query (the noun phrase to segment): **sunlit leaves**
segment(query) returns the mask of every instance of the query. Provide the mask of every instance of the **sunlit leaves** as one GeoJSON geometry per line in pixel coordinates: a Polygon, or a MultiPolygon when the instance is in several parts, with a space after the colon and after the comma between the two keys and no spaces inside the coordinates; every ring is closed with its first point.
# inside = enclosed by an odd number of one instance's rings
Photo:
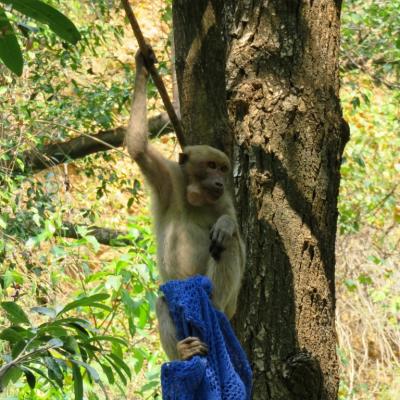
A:
{"type": "Polygon", "coordinates": [[[0,5],[0,58],[9,69],[17,75],[21,76],[23,68],[23,62],[22,53],[17,39],[13,28],[5,13],[3,8],[0,5]]]}
{"type": "Polygon", "coordinates": [[[71,21],[59,11],[49,5],[37,0],[0,0],[3,3],[12,6],[12,8],[25,15],[35,20],[45,24],[62,39],[72,44],[76,44],[80,37],[79,31],[71,21]]]}
{"type": "MultiPolygon", "coordinates": [[[[4,308],[0,310],[0,339],[4,349],[3,365],[12,356],[42,349],[44,353],[12,372],[7,389],[11,396],[33,398],[44,394],[50,399],[80,396],[79,374],[75,368],[77,383],[74,389],[73,364],[79,369],[82,379],[83,397],[91,400],[103,398],[96,383],[99,378],[116,397],[123,398],[124,385],[134,373],[147,376],[148,371],[157,371],[162,355],[156,333],[154,306],[157,289],[157,273],[155,263],[155,245],[146,211],[138,208],[138,202],[143,200],[143,189],[129,162],[112,153],[96,154],[83,160],[69,163],[64,169],[52,169],[35,177],[24,165],[23,151],[53,142],[67,140],[80,132],[90,133],[124,124],[131,96],[134,77],[131,54],[116,40],[122,36],[124,24],[115,11],[105,16],[93,7],[93,2],[68,2],[61,2],[59,8],[79,25],[82,38],[77,46],[68,45],[53,33],[45,23],[26,18],[18,11],[7,6],[6,11],[24,53],[24,80],[18,79],[6,70],[0,92],[5,117],[2,122],[5,134],[0,139],[0,179],[7,183],[0,189],[0,280],[5,300],[18,304],[31,322],[11,323],[4,308]],[[116,248],[99,244],[90,225],[121,229],[128,233],[123,237],[133,243],[129,246],[116,248]],[[59,235],[68,219],[75,224],[79,239],[64,238],[59,235]],[[21,36],[18,28],[21,15],[28,30],[21,36]],[[13,171],[3,169],[3,161],[15,163],[13,171]],[[139,216],[126,223],[127,213],[139,216]],[[107,298],[91,297],[106,293],[107,298]],[[33,340],[25,351],[23,346],[33,340]]],[[[159,380],[156,372],[149,376],[154,386],[159,380]]],[[[145,397],[150,398],[156,387],[150,385],[145,397]]],[[[107,0],[101,2],[109,8],[112,2],[107,0]]],[[[58,7],[57,2],[45,2],[58,7]]]]}
{"type": "Polygon", "coordinates": [[[399,44],[400,30],[399,20],[400,10],[400,5],[399,1],[384,0],[377,2],[370,0],[366,1],[358,0],[343,3],[342,22],[342,53],[343,61],[342,65],[346,68],[351,68],[360,69],[378,80],[379,83],[388,82],[392,82],[399,90],[398,80],[396,76],[400,71],[400,48],[399,44]]]}
{"type": "Polygon", "coordinates": [[[3,309],[6,313],[8,318],[12,323],[17,324],[28,324],[30,323],[28,318],[24,311],[22,309],[17,303],[13,302],[2,302],[0,304],[3,309]]]}
{"type": "Polygon", "coordinates": [[[14,302],[2,302],[1,306],[6,313],[8,319],[12,325],[0,331],[0,340],[8,341],[11,351],[10,355],[4,355],[3,365],[0,369],[0,385],[3,389],[12,382],[16,382],[23,372],[30,388],[34,389],[39,379],[43,378],[57,387],[63,388],[66,377],[72,372],[75,399],[83,399],[84,393],[84,380],[88,379],[103,387],[99,373],[91,364],[94,360],[99,364],[110,382],[115,382],[114,372],[125,385],[131,377],[130,368],[122,358],[122,348],[126,348],[128,344],[124,339],[110,335],[99,335],[90,322],[76,317],[64,317],[65,314],[82,307],[99,307],[101,304],[110,311],[108,307],[100,302],[107,300],[108,295],[99,293],[89,296],[85,296],[62,307],[58,310],[52,308],[36,307],[31,310],[49,318],[47,321],[33,327],[22,308],[14,302]],[[82,374],[82,368],[88,373],[82,374]],[[47,369],[46,373],[43,368],[47,369]]]}
{"type": "Polygon", "coordinates": [[[400,187],[400,176],[395,166],[398,161],[398,148],[400,148],[400,138],[398,134],[400,126],[397,116],[398,110],[398,101],[395,93],[385,87],[375,87],[365,75],[358,80],[359,86],[354,84],[354,78],[345,78],[341,94],[345,117],[350,126],[351,138],[345,149],[341,170],[342,179],[339,200],[339,226],[342,233],[355,232],[367,224],[379,228],[390,226],[396,220],[396,199],[399,195],[400,187]]]}
{"type": "MultiPolygon", "coordinates": [[[[8,9],[12,12],[15,10],[22,14],[39,22],[48,25],[50,29],[62,39],[75,45],[80,38],[80,34],[74,24],[65,16],[60,12],[49,5],[38,0],[0,0],[0,2],[11,8],[8,9]]],[[[22,52],[13,28],[3,8],[0,5],[0,58],[9,69],[19,76],[22,74],[23,64],[22,52]]]]}
{"type": "Polygon", "coordinates": [[[73,309],[80,307],[86,306],[90,306],[94,307],[98,306],[99,302],[104,300],[108,298],[109,296],[108,294],[104,293],[101,293],[90,296],[86,296],[80,299],[72,302],[66,305],[57,315],[61,315],[73,309]]]}

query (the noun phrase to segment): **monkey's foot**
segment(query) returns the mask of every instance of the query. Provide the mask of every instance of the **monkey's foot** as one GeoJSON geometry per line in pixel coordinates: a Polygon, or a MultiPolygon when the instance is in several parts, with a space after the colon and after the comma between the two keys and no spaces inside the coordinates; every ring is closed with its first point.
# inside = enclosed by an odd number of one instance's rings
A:
{"type": "Polygon", "coordinates": [[[208,352],[208,347],[205,343],[201,342],[199,338],[195,337],[188,337],[183,340],[177,343],[177,350],[180,360],[187,360],[192,357],[196,355],[206,355],[208,352]]]}

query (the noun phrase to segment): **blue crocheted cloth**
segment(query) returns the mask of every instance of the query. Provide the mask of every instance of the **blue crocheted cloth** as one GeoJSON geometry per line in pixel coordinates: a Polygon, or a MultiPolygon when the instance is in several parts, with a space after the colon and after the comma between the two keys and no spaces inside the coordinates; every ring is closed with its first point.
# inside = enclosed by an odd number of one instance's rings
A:
{"type": "Polygon", "coordinates": [[[203,276],[197,276],[184,280],[169,281],[160,288],[164,295],[177,331],[178,341],[190,336],[195,336],[208,345],[209,351],[207,356],[195,356],[186,361],[173,361],[163,364],[161,371],[161,379],[163,396],[163,400],[245,400],[250,399],[252,375],[247,358],[237,339],[227,318],[223,313],[215,309],[210,300],[212,288],[210,280],[203,276]]]}

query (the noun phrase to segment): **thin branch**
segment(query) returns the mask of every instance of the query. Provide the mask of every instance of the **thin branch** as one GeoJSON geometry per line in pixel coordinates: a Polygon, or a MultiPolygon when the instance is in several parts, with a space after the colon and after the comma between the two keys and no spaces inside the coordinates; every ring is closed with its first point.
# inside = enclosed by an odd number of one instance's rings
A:
{"type": "Polygon", "coordinates": [[[183,130],[180,119],[178,117],[172,104],[162,79],[154,65],[154,63],[150,62],[150,58],[148,54],[148,48],[138,23],[128,0],[121,0],[127,16],[141,51],[146,61],[146,66],[150,73],[159,92],[174,129],[179,142],[182,148],[185,146],[185,139],[183,130]]]}

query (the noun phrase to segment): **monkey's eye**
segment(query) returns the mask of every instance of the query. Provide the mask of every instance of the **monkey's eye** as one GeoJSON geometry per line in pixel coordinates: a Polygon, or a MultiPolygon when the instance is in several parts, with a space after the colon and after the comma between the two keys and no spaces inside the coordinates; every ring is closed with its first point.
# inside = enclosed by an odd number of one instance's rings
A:
{"type": "Polygon", "coordinates": [[[216,169],[217,166],[215,162],[213,161],[209,161],[207,164],[208,168],[215,169],[216,169]]]}
{"type": "Polygon", "coordinates": [[[225,165],[224,164],[221,168],[221,170],[224,174],[225,173],[228,171],[228,167],[225,165]]]}

